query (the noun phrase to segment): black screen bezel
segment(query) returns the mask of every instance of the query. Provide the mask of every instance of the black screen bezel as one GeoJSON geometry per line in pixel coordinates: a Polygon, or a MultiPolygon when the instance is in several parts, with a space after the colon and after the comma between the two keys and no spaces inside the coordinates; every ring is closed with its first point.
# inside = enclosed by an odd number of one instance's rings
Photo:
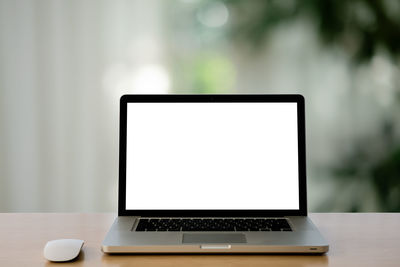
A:
{"type": "Polygon", "coordinates": [[[306,174],[306,170],[305,131],[305,123],[304,96],[297,94],[273,95],[269,94],[255,95],[242,95],[238,94],[234,95],[179,95],[169,94],[167,95],[123,95],[120,99],[120,131],[119,154],[119,175],[118,210],[118,216],[136,216],[159,217],[253,217],[276,216],[307,216],[306,174]],[[228,210],[126,210],[126,161],[127,103],[147,103],[165,103],[184,102],[188,103],[209,102],[224,102],[228,103],[237,102],[279,102],[288,103],[292,102],[297,103],[298,148],[299,194],[299,209],[293,210],[228,210]]]}

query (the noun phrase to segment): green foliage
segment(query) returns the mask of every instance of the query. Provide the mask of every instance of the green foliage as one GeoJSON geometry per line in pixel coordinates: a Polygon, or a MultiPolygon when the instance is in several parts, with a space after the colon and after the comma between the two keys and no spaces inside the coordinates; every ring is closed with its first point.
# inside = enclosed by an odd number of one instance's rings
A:
{"type": "Polygon", "coordinates": [[[299,18],[311,19],[323,42],[328,45],[339,44],[357,62],[368,60],[372,57],[378,48],[382,48],[395,57],[400,54],[400,0],[353,0],[349,1],[325,0],[225,0],[226,4],[232,9],[234,17],[231,29],[231,36],[257,46],[263,42],[273,28],[285,22],[299,18]]]}
{"type": "Polygon", "coordinates": [[[204,93],[208,94],[219,93],[230,93],[233,86],[234,71],[233,68],[232,63],[225,58],[221,56],[213,55],[199,58],[195,64],[193,73],[195,74],[194,81],[195,82],[194,86],[196,93],[204,93]]]}
{"type": "Polygon", "coordinates": [[[389,154],[382,160],[372,167],[372,181],[378,193],[380,204],[383,210],[381,211],[391,212],[400,211],[400,152],[400,148],[397,148],[389,154]]]}

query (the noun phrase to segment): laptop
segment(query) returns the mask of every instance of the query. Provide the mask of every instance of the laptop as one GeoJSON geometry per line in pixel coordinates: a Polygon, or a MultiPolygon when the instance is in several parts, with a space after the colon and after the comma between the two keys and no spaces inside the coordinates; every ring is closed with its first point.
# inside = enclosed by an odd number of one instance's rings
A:
{"type": "Polygon", "coordinates": [[[102,244],[102,251],[107,253],[326,253],[330,247],[307,215],[304,98],[300,95],[123,95],[120,100],[119,192],[118,215],[102,244]]]}

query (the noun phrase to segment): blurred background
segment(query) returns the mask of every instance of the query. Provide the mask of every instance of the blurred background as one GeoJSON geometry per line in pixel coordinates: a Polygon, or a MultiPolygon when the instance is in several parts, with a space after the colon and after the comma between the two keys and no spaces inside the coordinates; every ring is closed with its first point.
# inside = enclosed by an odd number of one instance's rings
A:
{"type": "Polygon", "coordinates": [[[323,0],[167,0],[130,1],[126,0],[73,0],[45,1],[0,0],[0,212],[73,211],[85,212],[117,211],[119,96],[128,93],[233,93],[300,93],[306,97],[307,154],[309,210],[314,211],[400,211],[400,0],[359,0],[345,1],[323,0]]]}

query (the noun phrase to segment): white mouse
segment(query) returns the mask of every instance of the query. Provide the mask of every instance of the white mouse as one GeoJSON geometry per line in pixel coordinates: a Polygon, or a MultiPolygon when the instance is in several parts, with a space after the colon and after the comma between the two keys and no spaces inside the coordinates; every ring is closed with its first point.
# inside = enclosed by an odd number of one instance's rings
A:
{"type": "Polygon", "coordinates": [[[60,239],[56,240],[48,241],[44,248],[44,256],[47,260],[57,262],[69,261],[75,259],[79,254],[83,246],[84,242],[83,240],[73,239],[60,239]]]}

